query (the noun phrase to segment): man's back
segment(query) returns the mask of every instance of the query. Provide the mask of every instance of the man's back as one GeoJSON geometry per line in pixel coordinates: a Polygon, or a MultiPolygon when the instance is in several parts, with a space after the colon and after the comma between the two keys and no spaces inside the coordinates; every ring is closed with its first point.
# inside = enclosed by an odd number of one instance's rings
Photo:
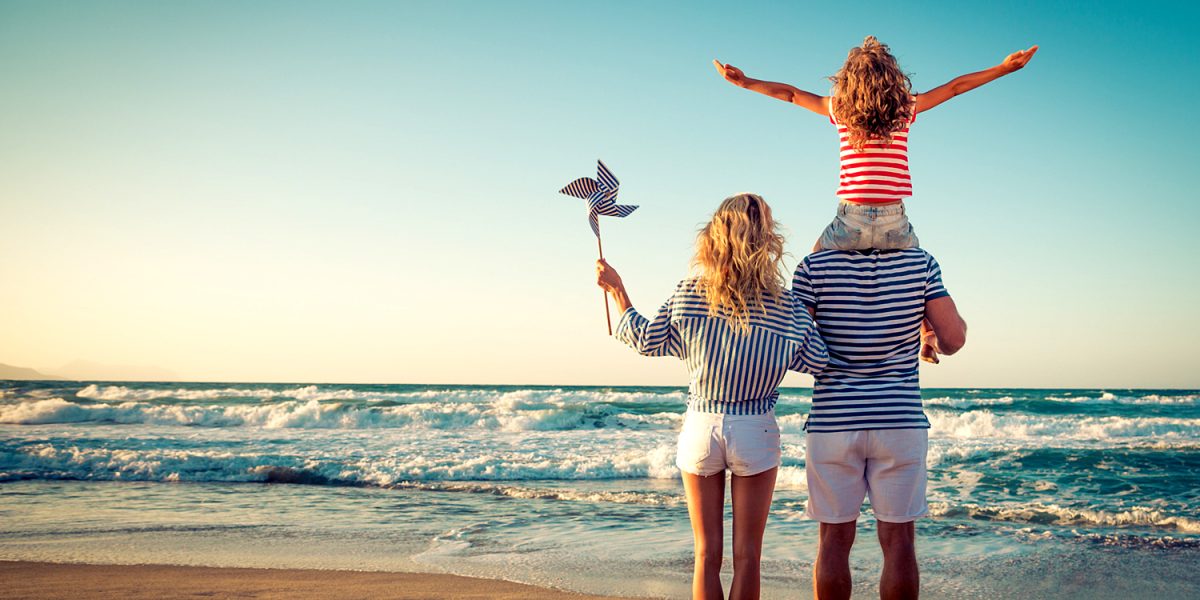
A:
{"type": "Polygon", "coordinates": [[[815,313],[815,319],[828,346],[829,364],[815,379],[812,410],[805,428],[812,432],[825,432],[879,429],[929,428],[929,423],[922,409],[918,373],[921,325],[928,301],[947,296],[936,259],[920,248],[864,253],[853,251],[820,251],[807,256],[796,269],[792,289],[815,313]]]}

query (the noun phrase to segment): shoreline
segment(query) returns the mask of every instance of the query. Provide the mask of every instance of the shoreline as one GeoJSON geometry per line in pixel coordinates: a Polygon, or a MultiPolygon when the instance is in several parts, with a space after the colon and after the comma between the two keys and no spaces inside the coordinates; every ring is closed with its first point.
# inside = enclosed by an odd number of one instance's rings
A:
{"type": "Polygon", "coordinates": [[[355,599],[394,598],[464,600],[498,599],[503,600],[619,600],[623,597],[592,595],[499,580],[430,573],[271,568],[213,567],[147,564],[127,565],[0,560],[0,580],[5,581],[5,598],[35,600],[64,600],[73,598],[146,600],[193,596],[214,598],[307,599],[355,599]]]}

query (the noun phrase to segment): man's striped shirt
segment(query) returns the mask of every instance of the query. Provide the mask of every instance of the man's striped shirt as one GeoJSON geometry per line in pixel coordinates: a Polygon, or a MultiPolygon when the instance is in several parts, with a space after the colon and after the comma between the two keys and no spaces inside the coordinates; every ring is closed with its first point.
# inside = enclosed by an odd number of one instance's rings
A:
{"type": "Polygon", "coordinates": [[[648,320],[631,307],[622,314],[615,336],[642,354],[649,356],[673,356],[684,360],[690,375],[688,404],[691,411],[741,415],[762,414],[772,409],[778,397],[777,388],[788,370],[816,374],[824,367],[828,359],[824,342],[804,304],[786,289],[778,299],[765,298],[763,310],[751,309],[748,332],[736,331],[725,317],[708,315],[709,304],[697,286],[697,278],[681,281],[671,297],[652,320],[648,320]]]}
{"type": "Polygon", "coordinates": [[[839,199],[864,204],[897,202],[913,195],[908,162],[908,139],[910,126],[915,119],[915,111],[908,125],[891,134],[891,141],[877,140],[866,144],[861,151],[851,146],[849,128],[836,120],[831,110],[830,121],[836,126],[840,141],[840,160],[839,185],[836,194],[839,199]]]}
{"type": "Polygon", "coordinates": [[[921,248],[890,251],[820,251],[807,256],[796,269],[792,289],[805,304],[815,309],[816,319],[828,348],[829,364],[815,379],[812,408],[805,428],[812,432],[822,432],[873,429],[929,428],[922,406],[918,374],[921,325],[927,301],[949,295],[943,286],[940,268],[935,259],[921,248]]]}

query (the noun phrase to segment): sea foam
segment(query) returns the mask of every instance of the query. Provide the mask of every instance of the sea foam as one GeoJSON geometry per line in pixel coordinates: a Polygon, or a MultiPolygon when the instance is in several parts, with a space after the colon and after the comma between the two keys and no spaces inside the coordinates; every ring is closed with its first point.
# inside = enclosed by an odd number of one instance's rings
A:
{"type": "Polygon", "coordinates": [[[255,482],[342,485],[391,486],[404,482],[463,481],[583,480],[673,478],[679,475],[674,463],[675,447],[665,443],[649,448],[625,448],[602,454],[590,453],[577,456],[546,457],[538,453],[512,453],[464,458],[460,454],[424,455],[401,452],[394,455],[349,456],[343,451],[324,456],[172,448],[118,449],[56,443],[30,443],[0,447],[0,481],[38,479],[123,480],[171,482],[255,482]]]}
{"type": "Polygon", "coordinates": [[[984,506],[972,503],[954,504],[943,502],[930,502],[930,516],[947,518],[954,517],[1018,523],[1064,526],[1140,527],[1171,530],[1183,533],[1200,533],[1200,520],[1166,513],[1156,508],[1137,506],[1117,511],[1098,510],[1038,502],[1010,503],[994,506],[984,506]]]}
{"type": "Polygon", "coordinates": [[[503,394],[487,403],[437,402],[375,407],[312,400],[243,405],[156,404],[145,402],[94,403],[82,404],[56,398],[0,405],[0,423],[27,425],[88,422],[209,427],[232,427],[344,429],[399,428],[444,429],[476,428],[509,431],[563,430],[587,428],[675,428],[683,417],[678,413],[632,414],[604,402],[576,402],[551,399],[530,400],[503,394]]]}

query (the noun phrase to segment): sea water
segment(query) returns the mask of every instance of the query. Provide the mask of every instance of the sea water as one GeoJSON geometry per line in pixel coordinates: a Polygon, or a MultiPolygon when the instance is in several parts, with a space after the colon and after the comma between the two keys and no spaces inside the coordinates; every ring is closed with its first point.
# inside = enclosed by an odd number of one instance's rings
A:
{"type": "MultiPolygon", "coordinates": [[[[680,388],[398,385],[337,385],[0,381],[0,559],[446,572],[499,578],[597,593],[686,597],[691,569],[691,534],[674,455],[686,395],[680,388]]],[[[1200,595],[1200,390],[926,389],[923,394],[930,422],[930,516],[917,525],[925,597],[1186,598],[1200,595]]],[[[777,407],[784,453],[764,546],[764,597],[791,598],[808,596],[817,525],[805,519],[804,428],[811,390],[784,389],[777,407]]],[[[866,506],[853,561],[857,594],[874,596],[881,556],[866,506]]]]}

